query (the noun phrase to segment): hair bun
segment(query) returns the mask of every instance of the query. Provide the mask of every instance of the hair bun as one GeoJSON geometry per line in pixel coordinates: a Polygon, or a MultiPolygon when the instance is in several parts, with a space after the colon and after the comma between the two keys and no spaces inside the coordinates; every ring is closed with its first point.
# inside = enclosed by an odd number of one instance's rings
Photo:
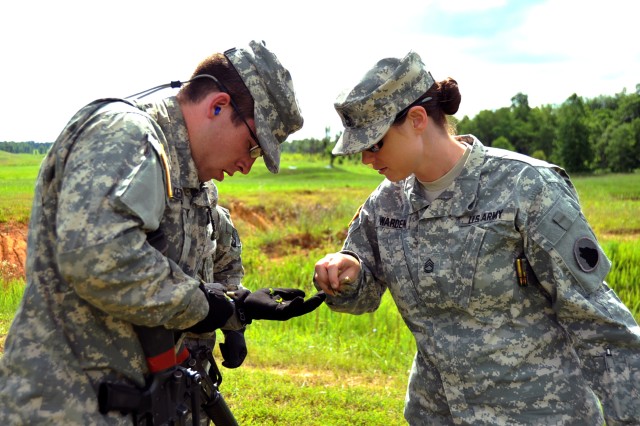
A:
{"type": "Polygon", "coordinates": [[[459,90],[457,81],[451,77],[447,77],[446,79],[438,83],[440,95],[439,100],[443,112],[448,115],[453,115],[458,111],[461,100],[461,95],[459,90]]]}

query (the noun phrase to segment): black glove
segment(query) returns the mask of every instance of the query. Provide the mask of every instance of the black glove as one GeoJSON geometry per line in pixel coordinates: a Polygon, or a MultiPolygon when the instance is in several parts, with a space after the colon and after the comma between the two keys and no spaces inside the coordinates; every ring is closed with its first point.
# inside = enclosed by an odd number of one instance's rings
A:
{"type": "Polygon", "coordinates": [[[201,321],[187,329],[185,331],[199,334],[211,332],[225,325],[228,319],[233,315],[234,311],[233,303],[229,300],[222,290],[216,289],[210,289],[201,284],[200,288],[206,296],[209,304],[209,310],[207,316],[201,321]]]}
{"type": "Polygon", "coordinates": [[[222,365],[228,368],[237,368],[242,364],[247,354],[247,348],[244,335],[244,329],[242,330],[223,330],[223,332],[225,339],[224,343],[219,343],[220,351],[224,359],[222,365]]]}
{"type": "Polygon", "coordinates": [[[236,308],[240,318],[243,323],[248,324],[253,320],[276,320],[283,321],[312,312],[325,301],[326,295],[321,291],[317,293],[306,301],[304,300],[305,292],[299,289],[285,288],[264,288],[251,293],[246,290],[236,292],[232,297],[236,303],[236,308]]]}

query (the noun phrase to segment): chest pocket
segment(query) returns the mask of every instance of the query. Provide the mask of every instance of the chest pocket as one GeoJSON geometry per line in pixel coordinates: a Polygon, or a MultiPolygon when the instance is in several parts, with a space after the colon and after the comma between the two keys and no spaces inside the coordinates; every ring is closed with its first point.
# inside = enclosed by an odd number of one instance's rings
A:
{"type": "Polygon", "coordinates": [[[202,268],[205,259],[211,256],[215,250],[214,239],[212,239],[213,231],[210,214],[210,208],[206,194],[203,190],[195,194],[188,194],[185,192],[182,199],[181,214],[184,238],[179,264],[182,269],[191,276],[195,276],[196,272],[202,268]]]}
{"type": "Polygon", "coordinates": [[[478,258],[485,234],[485,230],[479,227],[472,227],[456,228],[455,237],[432,239],[426,238],[421,249],[418,253],[419,263],[417,270],[417,290],[419,295],[428,306],[437,309],[445,309],[454,308],[466,310],[468,307],[473,287],[478,258]]]}
{"type": "Polygon", "coordinates": [[[399,229],[384,227],[379,227],[376,229],[379,245],[380,256],[384,275],[384,279],[390,291],[401,314],[407,318],[411,317],[410,313],[415,311],[420,305],[420,298],[416,291],[415,287],[412,283],[415,277],[415,264],[408,263],[412,258],[406,255],[414,250],[416,243],[412,238],[410,233],[403,229],[399,229]]]}

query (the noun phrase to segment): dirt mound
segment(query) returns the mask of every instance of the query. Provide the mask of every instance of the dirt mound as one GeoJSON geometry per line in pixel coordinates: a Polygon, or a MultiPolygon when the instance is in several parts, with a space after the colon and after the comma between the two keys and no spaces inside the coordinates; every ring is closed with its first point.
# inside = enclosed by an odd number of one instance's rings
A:
{"type": "Polygon", "coordinates": [[[24,278],[25,272],[26,251],[27,247],[26,241],[28,225],[19,223],[2,223],[0,226],[0,278],[7,280],[18,278],[24,278]]]}
{"type": "MultiPolygon", "coordinates": [[[[28,225],[15,222],[11,223],[0,223],[0,278],[7,280],[25,277],[26,247],[28,225]]],[[[295,253],[305,252],[328,243],[334,246],[339,246],[346,236],[346,229],[336,232],[327,229],[321,236],[315,236],[308,233],[301,233],[290,235],[283,235],[281,239],[266,244],[264,248],[271,257],[276,258],[295,253]]],[[[288,220],[295,220],[295,212],[268,213],[264,206],[248,206],[239,201],[231,201],[226,207],[231,211],[232,219],[239,230],[256,230],[265,231],[281,225],[288,220]]]]}
{"type": "Polygon", "coordinates": [[[232,220],[236,226],[238,222],[243,222],[251,228],[257,228],[261,230],[265,230],[273,226],[273,222],[266,217],[266,209],[262,206],[250,207],[239,201],[234,201],[225,206],[231,213],[232,220]]]}

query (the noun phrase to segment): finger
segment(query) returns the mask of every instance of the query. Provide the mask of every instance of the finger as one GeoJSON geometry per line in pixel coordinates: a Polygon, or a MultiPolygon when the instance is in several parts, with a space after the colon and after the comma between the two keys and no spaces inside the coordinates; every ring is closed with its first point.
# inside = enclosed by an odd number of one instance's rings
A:
{"type": "Polygon", "coordinates": [[[326,257],[316,263],[314,271],[314,278],[315,282],[322,287],[329,287],[329,283],[328,274],[327,270],[328,262],[325,261],[326,257]]]}
{"type": "Polygon", "coordinates": [[[360,269],[359,265],[350,265],[344,269],[339,276],[339,281],[341,285],[349,285],[355,282],[360,273],[360,269]]]}
{"type": "Polygon", "coordinates": [[[273,288],[273,294],[282,297],[283,300],[291,300],[297,297],[301,297],[303,300],[306,295],[304,291],[300,289],[288,288],[273,288]]]}
{"type": "Polygon", "coordinates": [[[335,293],[335,290],[338,290],[340,286],[339,277],[340,272],[340,267],[337,262],[329,265],[327,271],[329,286],[333,293],[335,293]]]}
{"type": "Polygon", "coordinates": [[[343,263],[345,262],[344,257],[341,253],[333,253],[327,255],[316,263],[314,279],[321,289],[330,295],[336,295],[336,290],[338,290],[340,286],[339,274],[341,273],[341,269],[344,268],[343,263]]]}
{"type": "Polygon", "coordinates": [[[319,291],[305,302],[305,305],[313,310],[314,310],[323,303],[326,299],[326,295],[323,291],[319,291]]]}
{"type": "Polygon", "coordinates": [[[276,307],[276,311],[279,312],[277,320],[285,321],[302,314],[301,312],[303,309],[304,299],[299,297],[289,301],[285,302],[276,307]]]}
{"type": "Polygon", "coordinates": [[[321,291],[315,294],[315,295],[311,297],[300,306],[296,309],[292,316],[299,316],[304,315],[313,311],[319,307],[323,303],[326,298],[326,294],[321,291]]]}
{"type": "Polygon", "coordinates": [[[321,270],[323,271],[316,272],[313,279],[316,286],[322,291],[328,294],[333,295],[333,291],[330,286],[328,279],[328,275],[325,268],[321,270]]]}

